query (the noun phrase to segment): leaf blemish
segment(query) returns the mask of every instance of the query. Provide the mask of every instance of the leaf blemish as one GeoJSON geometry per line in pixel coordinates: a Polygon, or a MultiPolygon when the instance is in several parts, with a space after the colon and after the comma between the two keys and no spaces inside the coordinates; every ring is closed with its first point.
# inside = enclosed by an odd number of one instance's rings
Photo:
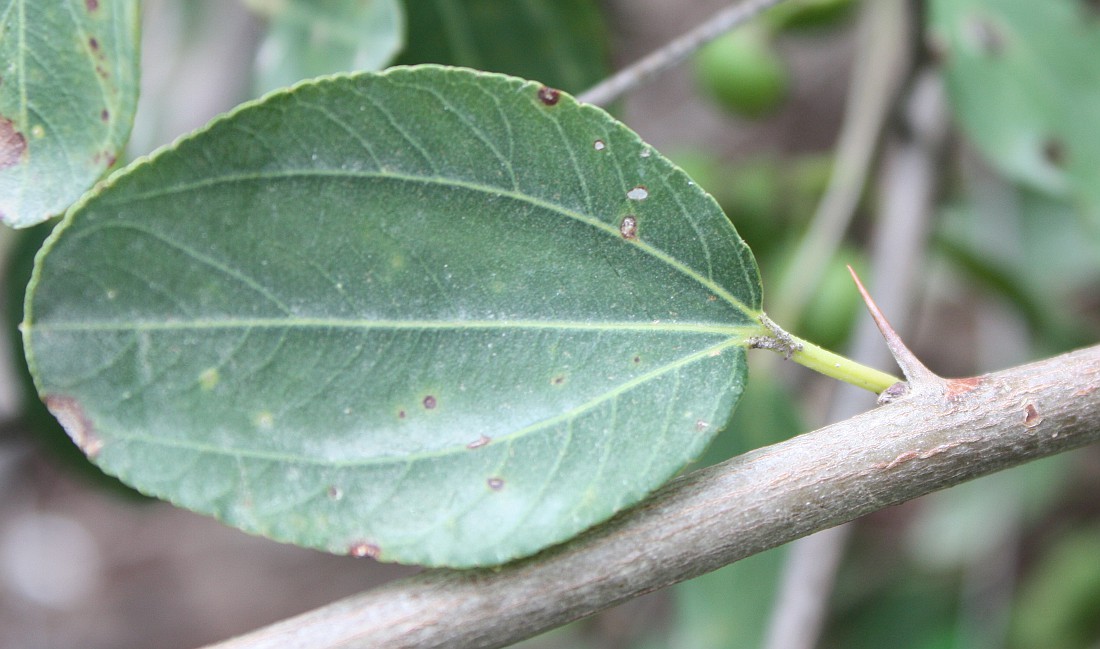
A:
{"type": "Polygon", "coordinates": [[[49,412],[55,417],[75,443],[90,459],[94,459],[103,448],[103,442],[87,417],[79,403],[72,397],[49,395],[43,398],[49,412]]]}
{"type": "Polygon", "coordinates": [[[105,108],[101,111],[100,116],[102,121],[104,122],[108,122],[109,120],[110,115],[108,109],[105,108]]]}
{"type": "Polygon", "coordinates": [[[327,496],[330,500],[335,501],[340,501],[343,497],[343,491],[338,487],[334,485],[330,485],[327,490],[327,496]]]}
{"type": "Polygon", "coordinates": [[[559,102],[561,93],[556,89],[545,86],[541,86],[539,89],[537,94],[538,98],[544,105],[551,106],[555,105],[559,102]]]}
{"type": "Polygon", "coordinates": [[[641,356],[635,355],[632,360],[634,364],[640,364],[641,360],[641,356]]]}
{"type": "Polygon", "coordinates": [[[565,375],[556,375],[551,380],[552,385],[563,385],[565,382],[565,375]]]}
{"type": "Polygon", "coordinates": [[[695,428],[697,432],[702,432],[709,428],[709,424],[705,421],[700,419],[695,422],[695,428]]]}
{"type": "Polygon", "coordinates": [[[631,215],[627,215],[621,220],[619,229],[621,236],[625,239],[632,240],[637,238],[637,220],[635,216],[631,215]]]}
{"type": "Polygon", "coordinates": [[[504,486],[504,480],[498,477],[492,477],[487,480],[487,484],[490,489],[496,491],[500,491],[504,486]]]}
{"type": "Polygon", "coordinates": [[[273,414],[268,411],[264,411],[257,414],[255,418],[255,423],[258,428],[265,429],[270,429],[274,424],[275,419],[273,414]]]}
{"type": "Polygon", "coordinates": [[[598,139],[593,144],[595,151],[601,151],[606,148],[606,144],[602,140],[598,139]]]}
{"type": "Polygon", "coordinates": [[[436,408],[437,404],[437,399],[432,395],[428,395],[423,398],[422,404],[425,409],[430,410],[436,408]]]}
{"type": "Polygon", "coordinates": [[[26,153],[27,145],[26,137],[20,132],[16,130],[13,122],[5,118],[0,118],[0,169],[11,167],[19,164],[26,153]]]}
{"type": "Polygon", "coordinates": [[[199,374],[199,384],[203,391],[211,391],[217,386],[220,381],[220,372],[215,368],[208,368],[199,374]]]}
{"type": "Polygon", "coordinates": [[[487,445],[491,442],[491,438],[485,435],[481,435],[478,439],[471,442],[466,445],[466,448],[472,450],[477,449],[483,447],[487,445]]]}
{"type": "Polygon", "coordinates": [[[86,0],[85,3],[88,11],[96,11],[99,7],[99,0],[86,0]]]}
{"type": "Polygon", "coordinates": [[[99,45],[98,40],[94,37],[89,37],[88,44],[91,50],[95,51],[99,51],[99,45]]]}
{"type": "Polygon", "coordinates": [[[405,419],[407,415],[406,411],[402,409],[398,411],[397,415],[399,419],[405,419]]]}
{"type": "Polygon", "coordinates": [[[648,196],[648,191],[646,187],[642,185],[638,185],[627,192],[627,197],[632,200],[645,200],[648,196]]]}
{"type": "Polygon", "coordinates": [[[374,544],[365,542],[358,542],[349,546],[348,555],[358,558],[368,558],[377,559],[381,553],[380,547],[374,544]]]}

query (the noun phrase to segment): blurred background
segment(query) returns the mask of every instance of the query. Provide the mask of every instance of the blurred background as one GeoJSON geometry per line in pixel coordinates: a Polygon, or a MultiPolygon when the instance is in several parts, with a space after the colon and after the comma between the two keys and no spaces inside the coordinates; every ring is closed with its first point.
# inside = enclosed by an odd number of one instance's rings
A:
{"type": "MultiPolygon", "coordinates": [[[[886,312],[925,363],[943,376],[973,376],[1100,341],[1100,4],[1086,0],[789,0],[613,102],[608,108],[715,196],[756,255],[764,277],[766,311],[800,336],[895,372],[847,277],[846,264],[859,270],[886,312]]],[[[1088,448],[1008,471],[874,514],[831,534],[768,552],[522,644],[534,648],[698,649],[734,647],[1100,648],[1100,449],[1088,448]]],[[[53,223],[20,232],[0,227],[0,602],[0,647],[185,648],[220,640],[410,573],[411,569],[319,553],[255,538],[129,490],[89,465],[33,395],[18,346],[17,326],[33,256],[53,223]]],[[[440,62],[513,73],[577,94],[728,6],[719,0],[406,0],[146,0],[144,6],[142,94],[127,157],[143,155],[246,100],[309,76],[348,69],[377,69],[395,63],[440,62]]],[[[715,462],[871,407],[867,400],[768,353],[750,355],[753,379],[733,421],[700,462],[715,462]]]]}

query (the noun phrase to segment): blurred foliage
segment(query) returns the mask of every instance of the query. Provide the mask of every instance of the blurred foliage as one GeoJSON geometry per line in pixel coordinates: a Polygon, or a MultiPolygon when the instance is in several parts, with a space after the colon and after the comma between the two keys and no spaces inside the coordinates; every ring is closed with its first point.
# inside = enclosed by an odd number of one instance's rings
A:
{"type": "Polygon", "coordinates": [[[258,50],[256,60],[256,94],[291,85],[303,79],[339,72],[380,70],[385,67],[402,48],[404,41],[404,15],[401,0],[244,0],[246,5],[268,21],[267,32],[258,50]]]}
{"type": "Polygon", "coordinates": [[[942,60],[957,122],[990,163],[1007,176],[1051,193],[1074,198],[1100,229],[1100,140],[1095,136],[1100,114],[1100,24],[1095,5],[1081,0],[930,0],[929,34],[938,57],[942,60]]]}
{"type": "Polygon", "coordinates": [[[598,6],[593,0],[529,0],[505,3],[498,0],[407,0],[406,5],[408,31],[406,47],[397,62],[401,64],[438,63],[516,75],[576,94],[595,84],[610,73],[608,49],[609,35],[598,6]]]}

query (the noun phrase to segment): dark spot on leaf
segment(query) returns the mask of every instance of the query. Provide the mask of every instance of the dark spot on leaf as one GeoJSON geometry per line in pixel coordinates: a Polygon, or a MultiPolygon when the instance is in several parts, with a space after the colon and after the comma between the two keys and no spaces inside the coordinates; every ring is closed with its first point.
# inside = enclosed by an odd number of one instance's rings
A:
{"type": "Polygon", "coordinates": [[[0,169],[6,168],[20,164],[27,148],[27,142],[25,136],[14,128],[14,124],[10,119],[0,118],[0,169]]]}
{"type": "Polygon", "coordinates": [[[1063,141],[1055,137],[1051,137],[1043,142],[1042,152],[1044,159],[1056,167],[1062,168],[1065,166],[1067,158],[1066,147],[1063,141]]]}
{"type": "Polygon", "coordinates": [[[619,229],[621,236],[625,239],[632,240],[637,238],[637,220],[635,216],[631,215],[627,215],[620,221],[619,229]]]}
{"type": "Polygon", "coordinates": [[[564,384],[565,380],[565,375],[556,375],[551,380],[552,385],[560,385],[564,384]]]}
{"type": "Polygon", "coordinates": [[[99,0],[85,0],[86,7],[88,11],[96,11],[99,7],[99,0]]]}
{"type": "Polygon", "coordinates": [[[99,51],[99,45],[98,40],[94,37],[90,37],[88,41],[89,48],[95,51],[99,51]]]}
{"type": "Polygon", "coordinates": [[[641,357],[637,355],[633,357],[632,362],[635,364],[639,364],[641,361],[641,357]]]}
{"type": "Polygon", "coordinates": [[[967,33],[980,51],[991,57],[998,57],[1003,54],[1006,44],[1006,38],[1003,29],[986,16],[971,16],[966,25],[967,33]]]}
{"type": "Polygon", "coordinates": [[[330,485],[327,490],[327,496],[330,500],[337,501],[342,499],[343,495],[343,491],[338,487],[334,485],[330,485]]]}
{"type": "Polygon", "coordinates": [[[487,480],[487,484],[489,488],[495,491],[501,490],[504,486],[504,480],[498,477],[492,477],[487,480]]]}
{"type": "Polygon", "coordinates": [[[364,542],[358,542],[349,546],[348,555],[359,558],[368,558],[377,559],[381,553],[381,548],[375,544],[364,542]]]}
{"type": "Polygon", "coordinates": [[[544,104],[548,106],[556,105],[559,102],[561,94],[558,90],[547,86],[543,86],[539,88],[537,95],[539,100],[544,104]]]}
{"type": "Polygon", "coordinates": [[[105,108],[101,111],[100,116],[102,121],[104,122],[108,122],[110,117],[109,111],[105,108]]]}
{"type": "Polygon", "coordinates": [[[1042,418],[1034,405],[1030,403],[1026,405],[1025,411],[1024,422],[1025,427],[1030,428],[1036,426],[1042,422],[1043,418],[1042,418]]]}
{"type": "Polygon", "coordinates": [[[50,413],[56,418],[76,444],[90,459],[94,459],[99,453],[103,446],[103,442],[87,417],[79,403],[72,397],[53,395],[48,395],[43,399],[50,413]]]}
{"type": "Polygon", "coordinates": [[[95,69],[98,76],[105,80],[109,78],[109,73],[106,68],[101,65],[96,65],[95,69]]]}
{"type": "Polygon", "coordinates": [[[471,442],[467,444],[467,448],[472,450],[483,447],[487,445],[491,442],[491,438],[482,434],[478,439],[471,442]]]}
{"type": "Polygon", "coordinates": [[[437,404],[437,399],[432,395],[428,395],[424,397],[422,403],[424,408],[430,410],[436,408],[437,404]]]}

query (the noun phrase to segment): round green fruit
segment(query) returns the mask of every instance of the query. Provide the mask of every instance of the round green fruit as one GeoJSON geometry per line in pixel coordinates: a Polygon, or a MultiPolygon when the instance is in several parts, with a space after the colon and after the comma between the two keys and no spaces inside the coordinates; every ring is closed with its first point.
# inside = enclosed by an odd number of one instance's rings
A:
{"type": "Polygon", "coordinates": [[[759,118],[772,113],[780,106],[787,95],[790,83],[790,77],[785,63],[773,49],[766,30],[749,25],[717,39],[700,50],[694,60],[695,76],[700,87],[726,109],[742,117],[759,118]]]}

